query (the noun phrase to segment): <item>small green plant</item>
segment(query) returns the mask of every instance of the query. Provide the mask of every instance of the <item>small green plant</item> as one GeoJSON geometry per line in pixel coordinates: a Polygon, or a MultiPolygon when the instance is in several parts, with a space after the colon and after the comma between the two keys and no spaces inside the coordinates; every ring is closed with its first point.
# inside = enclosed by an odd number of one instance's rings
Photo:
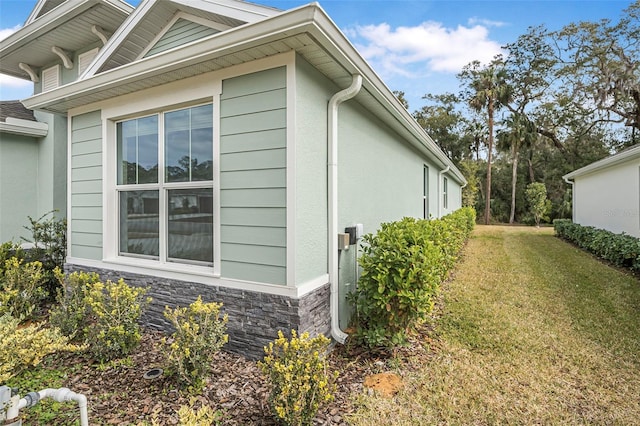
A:
{"type": "Polygon", "coordinates": [[[65,219],[56,218],[54,215],[57,211],[49,211],[36,220],[28,215],[29,225],[23,227],[31,233],[31,238],[23,238],[24,241],[32,243],[33,247],[25,252],[29,260],[36,260],[41,262],[44,268],[45,282],[45,288],[49,297],[53,298],[56,294],[56,290],[59,284],[53,272],[55,268],[62,268],[66,258],[66,232],[67,224],[65,219]]]}
{"type": "Polygon", "coordinates": [[[42,264],[37,261],[26,263],[23,260],[13,257],[5,262],[4,274],[0,280],[0,315],[8,313],[15,317],[22,319],[29,318],[35,309],[45,297],[46,294],[42,286],[44,279],[42,264]]]}
{"type": "Polygon", "coordinates": [[[548,200],[546,187],[544,183],[534,182],[527,185],[525,192],[525,196],[531,215],[533,216],[536,227],[539,227],[541,220],[548,220],[547,216],[551,210],[552,202],[548,200]]]}
{"type": "Polygon", "coordinates": [[[170,368],[177,376],[180,381],[186,384],[197,387],[201,385],[202,380],[210,372],[212,357],[228,340],[228,336],[225,332],[228,319],[226,314],[221,317],[220,312],[222,304],[214,303],[203,303],[200,296],[189,307],[165,308],[164,315],[171,323],[175,329],[171,337],[172,341],[167,350],[170,368]]]}
{"type": "Polygon", "coordinates": [[[3,314],[0,318],[0,383],[4,383],[10,378],[21,373],[25,368],[37,366],[46,355],[59,351],[75,351],[83,348],[79,346],[70,344],[67,338],[54,328],[43,328],[41,324],[34,324],[19,328],[19,320],[8,314],[3,314]]]}
{"type": "Polygon", "coordinates": [[[259,362],[259,366],[270,382],[271,388],[269,400],[273,415],[283,424],[290,426],[310,425],[322,405],[333,400],[334,385],[335,376],[328,373],[325,356],[330,340],[322,334],[310,339],[308,332],[303,333],[298,337],[296,330],[291,330],[291,339],[287,339],[281,331],[277,332],[279,337],[264,348],[265,354],[264,360],[259,362]]]}
{"type": "Polygon", "coordinates": [[[66,276],[59,268],[55,268],[54,274],[60,285],[57,291],[57,295],[56,302],[50,311],[50,315],[49,320],[52,326],[59,328],[64,335],[76,340],[83,341],[85,337],[84,330],[87,321],[89,321],[89,314],[85,298],[87,292],[93,284],[101,281],[98,273],[74,272],[66,276]]]}
{"type": "Polygon", "coordinates": [[[90,311],[90,322],[85,328],[85,333],[90,352],[98,360],[103,362],[128,355],[139,343],[141,336],[138,321],[151,298],[145,298],[146,289],[142,288],[130,287],[121,279],[116,282],[109,281],[105,283],[97,282],[90,284],[85,294],[85,301],[90,311]]]}
{"type": "Polygon", "coordinates": [[[212,409],[209,405],[203,404],[198,408],[195,408],[198,399],[194,397],[190,400],[189,405],[182,405],[178,411],[179,423],[182,426],[208,426],[221,424],[224,417],[222,412],[212,409]]]}

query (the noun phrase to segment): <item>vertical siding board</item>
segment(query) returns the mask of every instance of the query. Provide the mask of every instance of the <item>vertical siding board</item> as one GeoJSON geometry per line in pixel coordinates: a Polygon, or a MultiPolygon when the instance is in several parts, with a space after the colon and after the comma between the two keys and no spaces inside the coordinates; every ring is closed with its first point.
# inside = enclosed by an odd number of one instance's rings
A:
{"type": "Polygon", "coordinates": [[[102,133],[101,116],[99,111],[71,117],[71,180],[70,184],[71,192],[71,210],[70,214],[71,224],[70,238],[71,242],[71,256],[81,258],[97,260],[102,259],[102,245],[103,239],[102,228],[102,133]]]}
{"type": "Polygon", "coordinates": [[[286,74],[284,66],[223,81],[220,110],[221,118],[220,129],[221,139],[220,146],[221,271],[222,277],[277,284],[286,284],[286,74]]]}

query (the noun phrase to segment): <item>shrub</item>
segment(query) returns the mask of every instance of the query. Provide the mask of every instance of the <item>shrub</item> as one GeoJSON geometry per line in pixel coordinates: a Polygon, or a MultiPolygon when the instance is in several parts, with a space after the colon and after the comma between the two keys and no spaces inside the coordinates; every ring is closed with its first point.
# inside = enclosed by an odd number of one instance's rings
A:
{"type": "Polygon", "coordinates": [[[28,318],[32,315],[33,311],[45,297],[46,293],[42,287],[44,281],[44,277],[41,263],[37,261],[26,263],[22,260],[13,257],[5,262],[4,274],[0,282],[0,315],[8,313],[20,319],[28,318]]]}
{"type": "Polygon", "coordinates": [[[55,276],[54,272],[55,268],[62,268],[66,258],[66,230],[67,224],[65,219],[59,219],[54,216],[55,210],[42,215],[38,220],[28,216],[29,225],[23,227],[31,233],[31,238],[23,238],[23,240],[33,244],[33,248],[25,252],[28,259],[40,261],[43,265],[45,278],[45,288],[49,297],[54,298],[59,283],[55,276]]]}
{"type": "Polygon", "coordinates": [[[183,383],[198,386],[211,369],[212,356],[228,341],[228,336],[225,332],[228,319],[228,315],[220,316],[220,309],[223,304],[213,303],[203,303],[200,296],[189,307],[165,308],[164,315],[171,323],[176,330],[171,336],[173,341],[168,348],[168,359],[171,369],[183,383]]]}
{"type": "Polygon", "coordinates": [[[553,222],[556,235],[575,244],[581,248],[617,266],[629,268],[633,270],[640,271],[640,239],[626,234],[619,234],[589,226],[584,226],[574,223],[570,220],[566,219],[560,219],[553,222]]]}
{"type": "Polygon", "coordinates": [[[90,311],[90,319],[84,331],[90,351],[94,357],[100,361],[107,361],[128,355],[139,343],[141,336],[138,321],[142,314],[144,309],[151,299],[144,297],[147,290],[143,288],[130,287],[121,279],[116,282],[109,281],[105,283],[97,282],[89,284],[85,294],[85,302],[90,311]]]}
{"type": "Polygon", "coordinates": [[[530,212],[534,219],[535,224],[538,228],[541,220],[548,220],[547,215],[550,213],[552,205],[551,201],[547,197],[547,190],[544,183],[536,182],[527,185],[525,192],[525,196],[530,212]]]}
{"type": "Polygon", "coordinates": [[[38,365],[45,355],[59,351],[75,351],[83,348],[68,343],[68,339],[55,328],[44,328],[39,324],[34,324],[18,328],[19,320],[5,313],[0,318],[0,383],[4,383],[8,379],[18,374],[25,368],[38,365]]]}
{"type": "Polygon", "coordinates": [[[56,268],[53,273],[60,284],[57,292],[56,303],[50,311],[49,321],[52,326],[59,328],[64,335],[77,340],[82,341],[85,339],[84,328],[89,319],[89,313],[85,298],[87,292],[93,284],[100,282],[98,273],[74,272],[65,277],[60,269],[56,268]]]}
{"type": "Polygon", "coordinates": [[[286,425],[310,425],[313,419],[322,405],[332,400],[335,387],[334,382],[335,376],[330,375],[327,371],[327,365],[324,357],[330,341],[323,334],[311,339],[306,332],[298,337],[296,331],[292,329],[290,341],[279,330],[277,339],[264,348],[265,356],[263,361],[258,365],[270,381],[271,389],[269,400],[272,412],[279,421],[286,425]]]}
{"type": "Polygon", "coordinates": [[[433,307],[433,299],[448,271],[454,265],[458,255],[475,224],[475,211],[471,208],[463,208],[441,219],[433,220],[420,220],[405,218],[398,222],[383,223],[375,235],[371,234],[364,235],[363,253],[358,262],[363,270],[355,291],[348,297],[354,308],[355,335],[356,342],[371,347],[392,347],[405,342],[407,333],[433,307]]]}

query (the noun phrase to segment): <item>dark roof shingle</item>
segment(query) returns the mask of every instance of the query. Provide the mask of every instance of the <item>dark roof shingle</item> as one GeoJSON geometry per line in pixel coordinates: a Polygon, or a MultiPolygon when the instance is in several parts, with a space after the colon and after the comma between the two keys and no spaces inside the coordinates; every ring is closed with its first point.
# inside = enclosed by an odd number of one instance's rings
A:
{"type": "Polygon", "coordinates": [[[32,110],[25,108],[21,102],[16,100],[17,101],[0,101],[0,122],[6,122],[6,118],[9,117],[26,120],[33,121],[37,121],[34,115],[32,110]]]}

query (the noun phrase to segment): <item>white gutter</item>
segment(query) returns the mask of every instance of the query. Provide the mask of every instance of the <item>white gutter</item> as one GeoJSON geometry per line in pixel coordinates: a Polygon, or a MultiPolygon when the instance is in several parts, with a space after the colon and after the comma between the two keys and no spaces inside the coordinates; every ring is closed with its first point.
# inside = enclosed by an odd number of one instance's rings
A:
{"type": "MultiPolygon", "coordinates": [[[[438,218],[442,217],[442,213],[441,209],[442,205],[442,198],[443,194],[441,193],[442,181],[442,176],[446,173],[450,171],[450,166],[448,165],[447,164],[446,168],[438,173],[438,218]]],[[[466,186],[466,181],[465,184],[466,186]]]]}
{"type": "Polygon", "coordinates": [[[36,137],[45,137],[48,133],[48,123],[37,122],[28,120],[19,119],[11,117],[7,117],[5,122],[0,122],[0,133],[7,133],[25,136],[36,137]]]}
{"type": "Polygon", "coordinates": [[[331,325],[331,335],[337,342],[344,344],[348,336],[339,328],[339,293],[338,270],[338,108],[340,104],[356,96],[362,87],[362,76],[358,74],[353,74],[351,86],[333,95],[328,104],[328,212],[328,256],[329,278],[331,289],[330,305],[331,325]]]}

